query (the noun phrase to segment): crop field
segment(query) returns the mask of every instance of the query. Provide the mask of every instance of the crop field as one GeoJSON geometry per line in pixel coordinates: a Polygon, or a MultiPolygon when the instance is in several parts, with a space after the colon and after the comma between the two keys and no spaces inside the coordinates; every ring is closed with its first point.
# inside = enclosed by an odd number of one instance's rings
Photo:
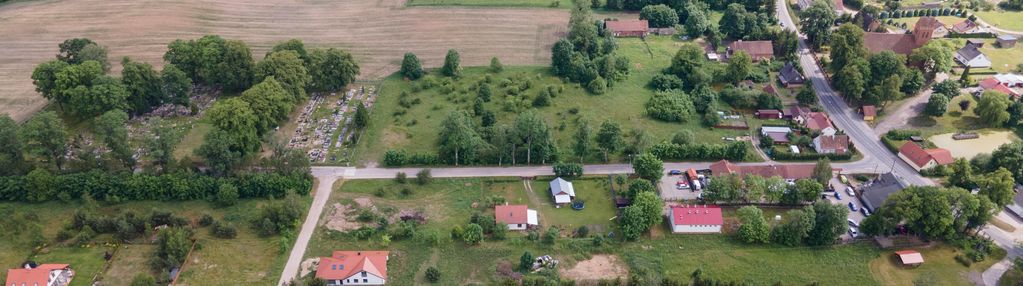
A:
{"type": "Polygon", "coordinates": [[[563,8],[570,8],[572,5],[571,1],[553,0],[408,0],[407,6],[490,6],[513,7],[540,7],[563,8]]]}
{"type": "Polygon", "coordinates": [[[226,38],[243,40],[253,46],[253,57],[260,58],[276,42],[296,38],[313,47],[337,47],[351,51],[361,66],[361,79],[381,78],[396,71],[404,52],[416,52],[426,68],[441,66],[446,50],[453,48],[463,52],[462,65],[484,65],[492,56],[500,56],[506,65],[537,65],[549,63],[549,48],[564,31],[568,20],[568,9],[503,9],[405,7],[404,0],[358,1],[285,1],[229,0],[225,1],[197,0],[162,1],[152,0],[78,0],[56,1],[47,0],[16,2],[0,5],[0,41],[4,49],[0,56],[0,113],[7,113],[22,120],[45,105],[45,100],[34,91],[30,76],[35,65],[52,58],[58,51],[57,45],[67,38],[86,37],[108,47],[114,75],[120,73],[119,59],[126,56],[161,67],[166,45],[175,39],[192,39],[207,34],[218,34],[226,38]]]}

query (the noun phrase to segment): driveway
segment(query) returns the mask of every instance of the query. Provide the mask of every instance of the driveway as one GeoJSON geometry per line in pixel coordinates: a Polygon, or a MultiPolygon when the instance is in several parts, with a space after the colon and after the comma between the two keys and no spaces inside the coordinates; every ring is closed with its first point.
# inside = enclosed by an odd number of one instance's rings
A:
{"type": "MultiPolygon", "coordinates": [[[[885,115],[880,122],[878,122],[874,128],[874,134],[881,136],[889,131],[893,129],[910,128],[909,124],[909,120],[917,116],[923,112],[929,100],[932,90],[929,88],[909,99],[893,111],[885,111],[885,115]]],[[[945,80],[949,77],[946,73],[941,73],[935,76],[935,82],[940,82],[945,80]]]]}
{"type": "MultiPolygon", "coordinates": [[[[832,178],[830,182],[831,186],[834,187],[835,192],[825,192],[825,195],[831,203],[841,205],[844,207],[848,208],[849,203],[853,203],[858,208],[863,208],[862,204],[858,198],[860,192],[856,191],[854,195],[849,195],[847,189],[848,185],[844,184],[837,178],[832,178]],[[837,199],[835,195],[837,193],[840,195],[841,199],[837,199]]],[[[850,210],[848,214],[847,218],[855,221],[857,226],[859,225],[866,216],[860,211],[854,211],[850,210]]],[[[851,239],[848,233],[842,235],[843,240],[851,239]]]]}

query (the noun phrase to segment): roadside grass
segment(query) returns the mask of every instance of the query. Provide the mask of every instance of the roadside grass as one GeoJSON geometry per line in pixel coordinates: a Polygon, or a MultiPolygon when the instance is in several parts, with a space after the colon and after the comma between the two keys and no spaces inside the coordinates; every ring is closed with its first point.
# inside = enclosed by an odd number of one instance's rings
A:
{"type": "Polygon", "coordinates": [[[1014,286],[1023,285],[1023,271],[1020,270],[1014,267],[1012,267],[999,279],[998,284],[1000,286],[1014,286]]]}
{"type": "Polygon", "coordinates": [[[532,188],[541,203],[537,208],[540,215],[545,218],[549,226],[556,226],[564,232],[572,232],[583,226],[587,226],[591,233],[595,234],[600,233],[606,234],[613,229],[614,223],[613,218],[618,214],[610,195],[609,182],[606,176],[596,176],[575,179],[571,180],[576,194],[576,200],[581,200],[585,202],[585,207],[581,210],[575,210],[569,205],[556,207],[551,196],[549,183],[552,178],[542,178],[532,181],[532,188]]]}
{"type": "MultiPolygon", "coordinates": [[[[208,227],[195,229],[195,238],[199,243],[180,276],[179,283],[199,285],[229,285],[244,281],[265,284],[276,283],[285,262],[285,256],[291,245],[290,241],[281,251],[281,237],[259,237],[248,222],[259,213],[259,206],[269,201],[264,199],[248,199],[230,207],[216,208],[206,201],[165,202],[153,201],[131,202],[111,205],[101,203],[94,212],[105,215],[115,215],[130,210],[142,215],[154,210],[168,211],[178,216],[183,216],[194,222],[205,212],[217,219],[234,223],[238,231],[238,237],[234,239],[220,239],[212,237],[208,227]],[[245,263],[237,263],[239,253],[254,259],[245,263]]],[[[153,272],[148,263],[156,248],[146,236],[128,244],[121,244],[112,258],[109,269],[104,268],[103,253],[108,250],[113,252],[114,248],[104,247],[110,242],[118,243],[112,235],[106,234],[97,236],[88,247],[53,242],[57,231],[72,218],[73,212],[84,207],[78,202],[48,202],[38,204],[16,203],[0,203],[0,211],[11,216],[21,213],[34,213],[41,209],[46,210],[46,215],[38,215],[39,219],[30,223],[40,227],[42,235],[49,244],[34,255],[28,236],[0,236],[0,269],[17,267],[26,260],[33,260],[40,263],[69,263],[78,273],[72,285],[91,285],[93,275],[100,274],[104,284],[128,283],[139,272],[148,271],[157,278],[166,277],[166,273],[153,272]]],[[[311,197],[298,197],[303,207],[308,207],[311,197]]]]}
{"type": "MultiPolygon", "coordinates": [[[[395,74],[383,80],[378,99],[370,115],[370,123],[356,149],[357,162],[361,165],[380,160],[387,149],[404,149],[411,153],[435,152],[441,123],[450,112],[457,110],[471,110],[477,95],[476,89],[471,88],[487,76],[492,76],[493,99],[483,106],[496,114],[497,125],[513,123],[516,116],[527,109],[505,109],[508,96],[499,83],[514,77],[516,85],[529,80],[532,86],[521,93],[529,103],[548,85],[562,88],[562,92],[551,99],[551,106],[536,108],[549,125],[560,150],[570,150],[579,121],[587,121],[595,133],[604,120],[613,120],[621,124],[625,134],[641,129],[646,131],[652,142],[668,140],[680,130],[691,130],[697,135],[696,141],[706,143],[723,143],[722,137],[745,136],[749,131],[738,130],[709,129],[702,126],[699,119],[694,116],[684,123],[671,123],[652,119],[646,115],[645,105],[654,92],[646,86],[652,78],[670,65],[672,56],[684,42],[669,36],[649,36],[645,41],[634,38],[617,39],[618,53],[628,58],[632,65],[630,75],[623,82],[617,82],[605,95],[590,95],[579,84],[566,82],[550,73],[550,68],[545,66],[506,67],[502,73],[496,74],[489,72],[487,67],[466,67],[460,79],[450,79],[433,74],[414,82],[405,81],[395,74]],[[449,86],[440,86],[414,93],[412,86],[429,80],[442,83],[450,81],[449,86]],[[398,95],[403,91],[409,92],[410,98],[418,99],[422,102],[405,109],[399,105],[398,95]]],[[[602,162],[601,156],[595,154],[583,161],[590,163],[602,162]]],[[[573,156],[565,155],[564,161],[579,161],[573,156]]],[[[617,156],[610,161],[621,162],[627,158],[617,156]]]]}
{"type": "Polygon", "coordinates": [[[977,102],[974,96],[967,94],[963,94],[950,100],[946,114],[939,117],[928,116],[922,113],[914,117],[909,119],[908,123],[912,129],[921,131],[924,138],[938,134],[968,130],[975,130],[982,129],[986,127],[981,121],[979,117],[973,112],[977,106],[977,102]],[[963,112],[958,103],[964,100],[970,101],[969,109],[963,112]]]}
{"type": "Polygon", "coordinates": [[[1023,16],[1023,12],[1018,12],[999,10],[993,10],[991,11],[983,11],[973,13],[978,17],[989,24],[1002,29],[1017,31],[1023,31],[1023,21],[1019,21],[1023,16]]]}
{"type": "Polygon", "coordinates": [[[916,268],[903,267],[892,251],[882,251],[878,257],[869,262],[870,271],[878,280],[883,281],[887,285],[969,285],[973,284],[969,278],[970,272],[982,272],[1005,257],[1005,251],[998,248],[982,262],[974,263],[969,268],[955,261],[954,257],[962,252],[951,246],[942,244],[928,248],[918,249],[925,261],[922,265],[916,268]],[[918,280],[923,284],[918,284],[918,280]]]}
{"type": "Polygon", "coordinates": [[[572,8],[572,2],[568,0],[408,0],[405,6],[471,6],[494,7],[536,7],[559,8],[572,8]]]}

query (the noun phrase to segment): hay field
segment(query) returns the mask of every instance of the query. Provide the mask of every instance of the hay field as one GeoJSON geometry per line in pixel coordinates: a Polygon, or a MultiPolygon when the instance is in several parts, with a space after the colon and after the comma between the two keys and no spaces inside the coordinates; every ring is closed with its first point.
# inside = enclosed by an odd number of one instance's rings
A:
{"type": "Polygon", "coordinates": [[[549,48],[566,29],[569,11],[562,9],[525,8],[463,8],[405,7],[404,0],[304,0],[268,1],[252,0],[42,0],[0,4],[0,112],[22,120],[45,105],[45,100],[34,91],[30,76],[35,65],[54,56],[61,41],[74,37],[87,37],[109,48],[114,73],[120,73],[120,57],[129,56],[161,66],[167,43],[178,38],[196,38],[208,33],[245,41],[253,47],[257,60],[276,42],[294,38],[302,39],[310,47],[340,47],[352,52],[362,67],[362,79],[381,78],[397,70],[402,54],[408,51],[415,52],[427,68],[441,66],[447,48],[460,50],[463,66],[486,65],[492,56],[499,56],[505,65],[533,65],[549,63],[549,48]]]}

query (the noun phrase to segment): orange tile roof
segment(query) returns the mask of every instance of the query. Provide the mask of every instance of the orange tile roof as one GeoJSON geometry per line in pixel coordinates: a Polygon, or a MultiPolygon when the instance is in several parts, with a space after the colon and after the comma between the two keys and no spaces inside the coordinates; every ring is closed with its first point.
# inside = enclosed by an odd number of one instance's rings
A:
{"type": "Polygon", "coordinates": [[[924,151],[928,153],[929,156],[935,160],[937,164],[941,165],[945,165],[953,163],[954,159],[951,154],[949,150],[944,149],[940,148],[934,148],[932,149],[925,149],[924,151]]]}
{"type": "Polygon", "coordinates": [[[877,115],[876,108],[874,105],[866,105],[862,107],[864,117],[873,117],[877,115]]]}
{"type": "Polygon", "coordinates": [[[495,208],[495,219],[497,223],[508,224],[528,224],[528,207],[525,205],[497,205],[495,208]]]}
{"type": "Polygon", "coordinates": [[[814,164],[795,164],[773,165],[758,165],[742,166],[731,163],[725,159],[711,164],[710,168],[712,175],[716,176],[732,174],[743,176],[750,174],[758,175],[764,177],[768,177],[779,176],[785,179],[802,179],[812,177],[813,170],[815,166],[814,164]]]}
{"type": "Polygon", "coordinates": [[[325,280],[338,280],[345,279],[363,271],[387,279],[387,264],[389,251],[335,251],[331,257],[321,257],[317,268],[316,277],[325,280]]]}
{"type": "Polygon", "coordinates": [[[29,269],[21,268],[9,269],[7,273],[7,277],[5,285],[47,285],[49,281],[50,272],[54,270],[69,269],[69,264],[41,264],[35,268],[29,269]]]}
{"type": "Polygon", "coordinates": [[[605,21],[606,27],[609,30],[615,32],[644,32],[648,31],[648,20],[617,20],[615,21],[605,21]]]}
{"type": "Polygon", "coordinates": [[[944,165],[952,163],[954,160],[948,150],[939,148],[925,149],[913,142],[908,142],[900,146],[899,153],[903,155],[918,167],[923,167],[933,159],[938,165],[944,165]]]}
{"type": "Polygon", "coordinates": [[[750,55],[755,61],[762,58],[769,58],[773,57],[773,45],[771,41],[744,41],[741,40],[733,42],[728,47],[734,51],[743,51],[750,55]]]}
{"type": "Polygon", "coordinates": [[[807,128],[812,130],[819,131],[833,126],[832,125],[826,113],[820,112],[810,112],[807,117],[808,117],[805,124],[807,128]]]}
{"type": "Polygon", "coordinates": [[[835,153],[839,154],[843,154],[847,152],[850,140],[849,136],[845,135],[836,135],[830,136],[820,135],[820,144],[822,149],[827,150],[835,150],[835,153]]]}

